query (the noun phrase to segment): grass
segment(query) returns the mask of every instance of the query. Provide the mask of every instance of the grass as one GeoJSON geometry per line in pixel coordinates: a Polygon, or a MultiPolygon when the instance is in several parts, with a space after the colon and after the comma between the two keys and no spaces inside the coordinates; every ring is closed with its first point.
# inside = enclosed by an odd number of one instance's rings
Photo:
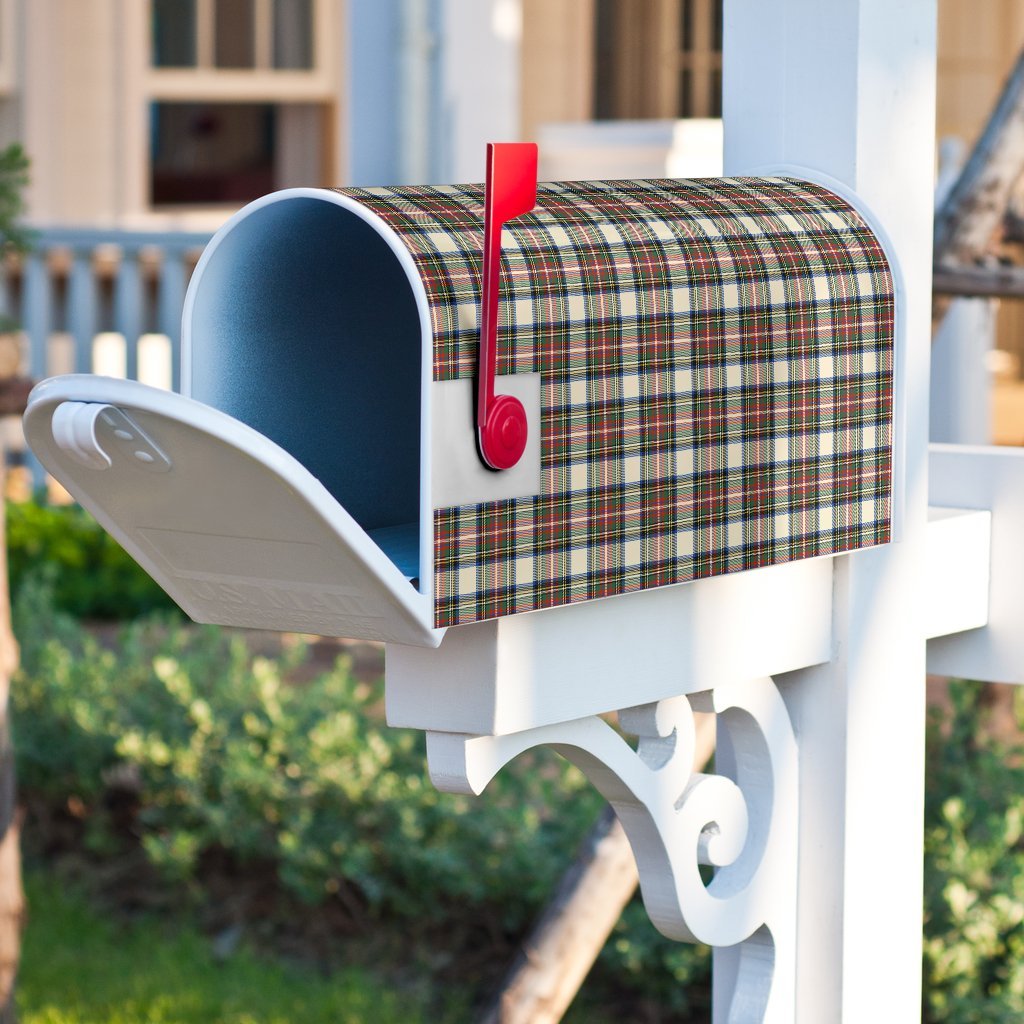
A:
{"type": "Polygon", "coordinates": [[[30,918],[24,937],[17,999],[21,1024],[382,1024],[412,1024],[460,1019],[427,1012],[417,994],[389,991],[385,982],[360,969],[348,968],[329,977],[298,967],[268,962],[243,949],[221,962],[214,957],[210,941],[185,921],[148,918],[125,925],[100,917],[82,894],[62,889],[36,873],[25,878],[30,918]]]}

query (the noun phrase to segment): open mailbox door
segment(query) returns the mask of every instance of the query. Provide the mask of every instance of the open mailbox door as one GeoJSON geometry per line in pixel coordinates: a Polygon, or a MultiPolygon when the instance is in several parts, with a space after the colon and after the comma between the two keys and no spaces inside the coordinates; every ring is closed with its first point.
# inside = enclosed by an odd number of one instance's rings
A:
{"type": "Polygon", "coordinates": [[[225,625],[350,636],[434,647],[445,631],[434,627],[430,598],[416,589],[416,555],[406,561],[394,548],[389,556],[308,470],[274,442],[232,417],[191,399],[127,381],[78,374],[49,380],[34,390],[25,419],[26,437],[42,463],[196,621],[225,625]]]}

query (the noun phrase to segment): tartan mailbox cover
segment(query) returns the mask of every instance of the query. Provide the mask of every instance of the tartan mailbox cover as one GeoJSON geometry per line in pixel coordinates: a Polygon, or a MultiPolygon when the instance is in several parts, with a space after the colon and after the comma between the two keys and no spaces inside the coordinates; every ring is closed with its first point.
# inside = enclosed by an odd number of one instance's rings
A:
{"type": "Polygon", "coordinates": [[[521,398],[530,421],[526,455],[514,469],[495,473],[480,463],[472,430],[479,335],[483,188],[478,186],[286,191],[266,197],[237,214],[211,242],[192,279],[183,320],[185,398],[124,382],[58,378],[39,387],[25,420],[29,439],[39,456],[195,618],[435,645],[446,627],[885,543],[890,539],[895,315],[893,278],[882,244],[852,203],[819,185],[788,177],[541,184],[534,210],[509,222],[502,233],[496,391],[521,398]],[[136,429],[169,464],[163,473],[128,462],[123,481],[97,467],[104,458],[118,466],[115,432],[136,429]],[[263,502],[263,485],[280,496],[263,502]]]}

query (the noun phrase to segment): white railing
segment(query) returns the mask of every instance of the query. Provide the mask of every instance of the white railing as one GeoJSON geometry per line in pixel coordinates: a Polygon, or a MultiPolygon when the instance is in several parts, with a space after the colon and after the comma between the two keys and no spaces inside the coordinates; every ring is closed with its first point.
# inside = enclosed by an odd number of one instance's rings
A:
{"type": "Polygon", "coordinates": [[[61,372],[103,372],[178,390],[180,383],[180,318],[188,279],[210,235],[195,233],[122,231],[48,227],[35,233],[31,253],[5,264],[0,279],[0,309],[21,324],[24,342],[24,372],[37,380],[61,372]]]}
{"type": "MultiPolygon", "coordinates": [[[[21,326],[22,372],[36,381],[59,373],[90,372],[133,379],[172,390],[180,390],[180,322],[186,287],[194,266],[210,235],[204,233],[128,231],[74,228],[46,228],[35,231],[29,254],[0,263],[0,311],[21,326]]],[[[18,421],[0,424],[4,450],[23,454],[35,487],[46,481],[42,468],[25,448],[18,421]]]]}

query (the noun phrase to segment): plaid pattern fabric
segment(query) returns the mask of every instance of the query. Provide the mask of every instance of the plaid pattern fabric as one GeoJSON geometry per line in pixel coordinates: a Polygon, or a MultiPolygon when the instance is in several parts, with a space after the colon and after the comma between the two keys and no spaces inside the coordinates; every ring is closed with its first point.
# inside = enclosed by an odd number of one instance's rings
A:
{"type": "MultiPolygon", "coordinates": [[[[532,497],[434,511],[436,624],[447,626],[885,543],[890,529],[894,301],[892,276],[876,238],[848,203],[817,185],[790,179],[711,179],[688,181],[541,184],[535,211],[510,223],[503,233],[497,371],[542,373],[542,494],[532,497]]],[[[344,190],[389,223],[409,248],[427,290],[434,338],[434,378],[474,377],[478,346],[483,195],[481,186],[344,190]]]]}

